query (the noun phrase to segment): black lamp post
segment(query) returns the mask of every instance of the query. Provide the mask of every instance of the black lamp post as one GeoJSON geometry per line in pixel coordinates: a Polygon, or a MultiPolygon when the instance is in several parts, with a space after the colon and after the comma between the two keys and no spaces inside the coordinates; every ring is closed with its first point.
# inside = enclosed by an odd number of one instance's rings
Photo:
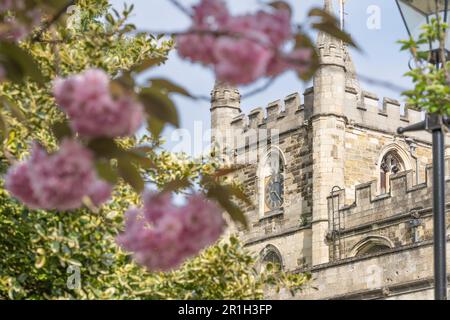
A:
{"type": "MultiPolygon", "coordinates": [[[[434,241],[434,273],[435,295],[435,300],[447,300],[446,246],[445,192],[444,146],[445,140],[445,133],[448,131],[449,119],[438,114],[432,114],[428,113],[422,122],[403,128],[398,128],[398,133],[401,134],[410,131],[426,130],[432,134],[433,152],[433,219],[434,241]]],[[[431,17],[436,17],[437,12],[446,23],[449,15],[449,0],[396,0],[399,9],[409,35],[415,39],[420,32],[420,26],[430,22],[431,17]]],[[[438,69],[442,62],[440,58],[439,49],[439,43],[435,42],[430,42],[418,50],[431,52],[430,62],[435,64],[438,69]]],[[[448,57],[450,41],[447,37],[445,52],[448,57]]]]}

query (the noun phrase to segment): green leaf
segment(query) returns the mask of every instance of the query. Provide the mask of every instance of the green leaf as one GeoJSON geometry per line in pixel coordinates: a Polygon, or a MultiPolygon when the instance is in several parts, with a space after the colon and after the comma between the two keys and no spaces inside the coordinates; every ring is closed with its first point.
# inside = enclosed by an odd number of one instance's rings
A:
{"type": "Polygon", "coordinates": [[[128,157],[129,161],[133,162],[135,164],[140,166],[140,167],[148,169],[157,167],[156,166],[155,164],[152,160],[146,153],[142,151],[137,148],[126,151],[122,157],[128,157]]]}
{"type": "Polygon", "coordinates": [[[39,269],[43,268],[46,262],[46,257],[43,255],[41,255],[37,257],[35,262],[35,266],[38,270],[39,269]]]}
{"type": "Polygon", "coordinates": [[[66,260],[69,264],[79,267],[83,266],[82,265],[82,263],[77,260],[69,258],[70,259],[66,259],[66,260]]]}
{"type": "Polygon", "coordinates": [[[1,140],[4,140],[6,137],[8,132],[6,122],[2,114],[0,112],[0,136],[1,140]]]}
{"type": "Polygon", "coordinates": [[[250,199],[245,193],[244,191],[237,186],[233,185],[226,186],[228,187],[226,188],[229,189],[231,195],[244,202],[248,205],[252,206],[253,204],[253,203],[250,199]]]}
{"type": "Polygon", "coordinates": [[[358,49],[358,47],[349,34],[341,30],[338,20],[332,15],[326,11],[322,9],[315,8],[311,9],[308,15],[310,17],[320,17],[320,22],[312,23],[312,27],[317,30],[322,31],[358,49]]]}
{"type": "Polygon", "coordinates": [[[141,73],[153,67],[158,66],[165,62],[168,59],[165,57],[148,57],[148,58],[144,60],[138,64],[132,67],[131,70],[132,72],[141,73]]]}
{"type": "Polygon", "coordinates": [[[161,193],[169,193],[188,188],[192,185],[188,178],[183,178],[179,179],[176,179],[169,182],[164,185],[162,189],[161,193]]]}
{"type": "Polygon", "coordinates": [[[238,171],[244,167],[242,166],[235,166],[233,167],[227,168],[223,168],[216,170],[216,172],[212,175],[217,178],[225,176],[233,173],[238,171]]]}
{"type": "Polygon", "coordinates": [[[208,186],[207,197],[215,200],[220,204],[223,209],[225,209],[233,220],[241,224],[246,228],[248,228],[248,223],[244,213],[231,199],[232,193],[229,188],[222,186],[219,184],[214,183],[208,186]]]}
{"type": "Polygon", "coordinates": [[[73,135],[72,131],[67,122],[57,122],[52,125],[51,129],[53,133],[53,134],[58,141],[62,141],[63,139],[67,137],[71,137],[73,135]]]}
{"type": "Polygon", "coordinates": [[[152,88],[158,89],[158,90],[162,91],[163,94],[173,93],[177,93],[188,97],[192,97],[192,96],[187,90],[176,84],[175,84],[169,80],[165,79],[157,78],[153,78],[155,79],[150,79],[148,80],[152,88]]]}
{"type": "Polygon", "coordinates": [[[106,13],[105,19],[106,17],[106,21],[107,21],[112,25],[116,24],[115,23],[115,21],[113,17],[109,12],[107,15],[106,13]]]}
{"type": "Polygon", "coordinates": [[[273,1],[269,3],[268,2],[268,6],[270,6],[276,9],[277,10],[284,10],[288,11],[291,16],[292,16],[292,12],[293,12],[291,7],[287,2],[283,1],[273,1]]]}
{"type": "Polygon", "coordinates": [[[217,199],[219,203],[227,212],[233,220],[234,221],[239,223],[247,229],[248,227],[248,223],[244,213],[240,208],[229,200],[226,200],[223,196],[219,196],[215,199],[217,199]]]}
{"type": "Polygon", "coordinates": [[[112,184],[116,184],[118,180],[118,174],[116,169],[112,166],[110,161],[102,160],[95,162],[95,164],[96,172],[100,178],[112,184]]]}
{"type": "Polygon", "coordinates": [[[298,33],[294,36],[295,40],[295,49],[307,49],[311,50],[312,54],[311,58],[309,62],[309,67],[302,73],[298,72],[297,74],[300,79],[304,81],[309,81],[313,77],[317,70],[319,66],[319,57],[316,50],[314,43],[308,35],[302,33],[298,33]]]}
{"type": "Polygon", "coordinates": [[[0,96],[0,101],[4,108],[8,109],[11,113],[11,115],[21,122],[26,122],[27,120],[23,113],[17,104],[6,96],[0,96]]]}
{"type": "Polygon", "coordinates": [[[91,140],[88,144],[88,148],[92,150],[96,155],[98,157],[102,157],[110,159],[122,155],[123,151],[115,142],[113,139],[109,138],[98,138],[91,140]]]}
{"type": "Polygon", "coordinates": [[[156,118],[157,117],[150,116],[148,119],[147,124],[148,122],[148,128],[150,132],[154,138],[159,138],[164,128],[165,123],[156,118]]]}
{"type": "Polygon", "coordinates": [[[13,82],[18,83],[23,83],[27,77],[31,78],[34,81],[41,85],[45,85],[45,80],[37,64],[29,53],[17,45],[13,43],[1,41],[0,44],[0,62],[4,68],[6,72],[7,78],[13,82]]]}
{"type": "Polygon", "coordinates": [[[113,96],[119,97],[125,94],[129,94],[133,92],[134,92],[135,84],[134,78],[132,77],[130,73],[126,72],[121,75],[121,76],[116,78],[110,82],[110,91],[113,96]]]}
{"type": "Polygon", "coordinates": [[[119,174],[123,179],[126,182],[134,188],[137,193],[141,193],[143,191],[144,187],[144,182],[140,174],[138,169],[131,163],[128,161],[124,161],[124,159],[119,159],[118,162],[118,170],[119,174]]]}
{"type": "Polygon", "coordinates": [[[157,90],[150,88],[144,88],[139,95],[139,99],[143,104],[147,113],[151,117],[155,117],[159,120],[164,123],[169,123],[176,127],[179,127],[179,118],[178,113],[174,104],[172,100],[168,96],[161,93],[157,90]]]}

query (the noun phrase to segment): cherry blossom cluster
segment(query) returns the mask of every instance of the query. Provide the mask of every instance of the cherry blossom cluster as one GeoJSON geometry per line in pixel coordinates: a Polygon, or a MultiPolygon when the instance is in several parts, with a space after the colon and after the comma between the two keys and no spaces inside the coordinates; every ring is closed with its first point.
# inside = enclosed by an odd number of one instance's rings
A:
{"type": "Polygon", "coordinates": [[[312,54],[311,49],[295,49],[289,52],[285,52],[286,45],[293,37],[290,12],[281,9],[271,12],[261,11],[251,14],[232,16],[222,0],[202,0],[199,4],[193,7],[193,24],[188,33],[177,38],[177,46],[179,54],[183,57],[195,62],[199,62],[208,65],[212,65],[219,80],[238,85],[251,83],[262,77],[269,76],[275,76],[289,69],[293,69],[302,72],[307,69],[307,63],[310,59],[312,54]]]}
{"type": "Polygon", "coordinates": [[[56,153],[49,154],[39,145],[35,143],[32,149],[31,156],[28,160],[13,166],[8,170],[5,181],[6,189],[16,198],[31,208],[38,209],[63,211],[76,209],[82,206],[85,197],[89,197],[95,206],[101,205],[111,197],[112,186],[98,178],[93,165],[93,153],[74,140],[66,139],[61,143],[60,148],[56,153]]]}
{"type": "Polygon", "coordinates": [[[185,205],[180,207],[174,205],[169,194],[162,194],[144,193],[144,205],[142,209],[134,208],[127,211],[125,215],[126,220],[125,231],[117,237],[117,241],[124,249],[132,252],[136,261],[151,271],[168,271],[177,267],[188,258],[197,254],[203,249],[217,241],[224,230],[225,225],[221,209],[215,204],[205,199],[202,195],[196,194],[189,196],[185,205]]]}
{"type": "Polygon", "coordinates": [[[81,74],[75,75],[65,79],[57,79],[54,83],[53,92],[59,106],[69,117],[71,128],[82,136],[91,138],[102,137],[120,137],[129,136],[135,133],[142,124],[144,118],[142,105],[129,96],[124,95],[117,99],[113,98],[110,92],[110,81],[108,76],[104,71],[96,69],[90,69],[81,74]]]}

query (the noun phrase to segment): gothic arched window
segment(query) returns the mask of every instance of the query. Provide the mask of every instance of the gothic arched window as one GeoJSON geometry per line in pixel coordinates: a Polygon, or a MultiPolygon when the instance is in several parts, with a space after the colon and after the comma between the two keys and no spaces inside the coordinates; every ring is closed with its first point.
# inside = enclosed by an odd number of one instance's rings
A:
{"type": "Polygon", "coordinates": [[[278,150],[274,149],[268,154],[265,160],[261,171],[260,180],[261,181],[260,188],[261,188],[260,192],[261,198],[260,204],[264,215],[279,212],[282,210],[284,202],[284,168],[285,166],[283,158],[278,150]]]}
{"type": "Polygon", "coordinates": [[[283,265],[282,258],[280,253],[276,247],[272,245],[267,245],[262,251],[260,254],[261,258],[261,270],[265,270],[269,264],[274,268],[277,270],[281,271],[283,269],[283,265]]]}
{"type": "Polygon", "coordinates": [[[375,253],[384,251],[390,249],[390,247],[386,245],[378,244],[367,244],[367,246],[363,248],[360,249],[356,255],[357,256],[367,255],[371,254],[375,254],[375,253]]]}
{"type": "Polygon", "coordinates": [[[353,248],[351,256],[360,256],[372,254],[388,250],[394,247],[393,243],[388,239],[384,237],[378,236],[370,236],[358,242],[353,248]]]}
{"type": "Polygon", "coordinates": [[[405,170],[405,165],[401,158],[396,151],[390,151],[384,156],[381,162],[380,167],[380,189],[381,193],[386,193],[389,189],[389,177],[397,173],[405,170]]]}

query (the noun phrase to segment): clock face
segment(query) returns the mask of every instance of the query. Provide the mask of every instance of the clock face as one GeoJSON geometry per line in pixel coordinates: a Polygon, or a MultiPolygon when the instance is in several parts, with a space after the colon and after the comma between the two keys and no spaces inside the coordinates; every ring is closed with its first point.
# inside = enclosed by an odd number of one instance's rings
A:
{"type": "Polygon", "coordinates": [[[265,193],[265,200],[267,207],[271,210],[277,209],[281,207],[283,203],[283,177],[281,174],[277,174],[271,176],[269,180],[266,182],[265,193]]]}

